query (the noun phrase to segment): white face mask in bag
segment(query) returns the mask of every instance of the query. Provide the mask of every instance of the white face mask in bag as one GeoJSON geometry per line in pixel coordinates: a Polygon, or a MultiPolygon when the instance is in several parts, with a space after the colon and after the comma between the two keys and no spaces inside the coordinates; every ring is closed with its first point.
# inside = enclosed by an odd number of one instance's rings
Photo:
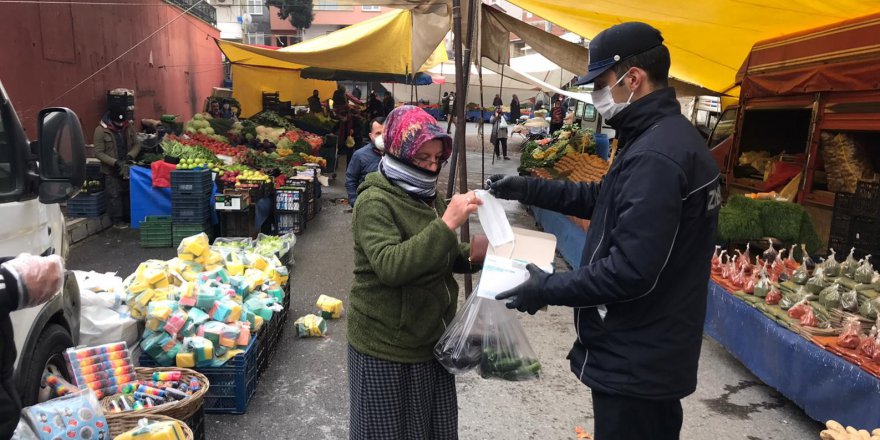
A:
{"type": "Polygon", "coordinates": [[[625,103],[616,103],[613,98],[611,90],[626,78],[625,74],[614,84],[591,92],[591,96],[593,104],[601,115],[606,119],[610,119],[612,118],[629,105],[634,94],[634,92],[631,93],[628,99],[625,103]]]}
{"type": "Polygon", "coordinates": [[[486,235],[488,240],[493,247],[498,247],[514,241],[514,234],[507,218],[502,204],[493,196],[484,190],[478,190],[474,193],[483,203],[478,208],[478,216],[482,227],[486,235]]]}

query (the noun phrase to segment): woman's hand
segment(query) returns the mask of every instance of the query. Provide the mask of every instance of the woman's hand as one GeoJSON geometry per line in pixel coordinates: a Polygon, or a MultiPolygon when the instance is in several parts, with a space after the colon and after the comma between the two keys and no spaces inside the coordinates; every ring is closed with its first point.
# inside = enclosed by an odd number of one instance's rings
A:
{"type": "Polygon", "coordinates": [[[479,206],[483,203],[472,190],[465,194],[454,195],[448,205],[442,219],[451,230],[455,230],[467,221],[470,215],[476,212],[479,206]]]}

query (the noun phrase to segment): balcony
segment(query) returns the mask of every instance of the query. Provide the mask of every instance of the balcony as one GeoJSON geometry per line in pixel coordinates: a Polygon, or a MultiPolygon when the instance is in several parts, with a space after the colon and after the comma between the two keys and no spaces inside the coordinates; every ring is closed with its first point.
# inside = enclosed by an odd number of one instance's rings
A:
{"type": "Polygon", "coordinates": [[[165,1],[178,7],[186,11],[188,10],[190,14],[214,26],[217,25],[216,8],[205,1],[198,2],[201,0],[165,0],[165,1]],[[199,3],[197,6],[193,7],[195,3],[199,3]]]}

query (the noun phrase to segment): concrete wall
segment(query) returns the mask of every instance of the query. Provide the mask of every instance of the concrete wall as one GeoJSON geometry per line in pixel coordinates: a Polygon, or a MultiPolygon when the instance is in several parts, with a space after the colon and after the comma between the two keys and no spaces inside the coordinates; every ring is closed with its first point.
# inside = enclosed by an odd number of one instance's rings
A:
{"type": "Polygon", "coordinates": [[[0,3],[0,16],[5,16],[0,46],[0,77],[30,137],[34,137],[36,115],[41,108],[49,106],[71,107],[81,118],[87,141],[91,142],[93,132],[106,108],[106,91],[121,87],[136,90],[135,119],[156,118],[166,113],[177,114],[187,119],[202,108],[205,98],[211,94],[212,88],[221,84],[223,72],[220,52],[213,39],[219,36],[219,30],[207,23],[187,14],[180,16],[184,11],[159,0],[139,0],[133,5],[125,4],[99,7],[77,4],[75,0],[69,4],[22,4],[0,3]],[[178,17],[179,18],[96,75],[90,76],[158,29],[178,17]]]}

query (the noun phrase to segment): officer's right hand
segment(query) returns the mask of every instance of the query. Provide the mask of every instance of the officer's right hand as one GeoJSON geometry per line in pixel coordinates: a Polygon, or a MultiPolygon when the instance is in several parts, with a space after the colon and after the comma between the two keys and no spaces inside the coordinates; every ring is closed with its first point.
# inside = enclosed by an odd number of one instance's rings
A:
{"type": "Polygon", "coordinates": [[[17,277],[26,290],[27,296],[27,303],[18,307],[33,307],[48,301],[63,287],[64,275],[64,262],[62,258],[56,255],[43,257],[26,254],[22,254],[14,259],[8,261],[3,264],[13,275],[17,277]]]}
{"type": "Polygon", "coordinates": [[[490,194],[497,198],[522,201],[526,198],[528,191],[528,182],[526,177],[518,176],[510,176],[498,174],[488,177],[487,184],[490,194]]]}

